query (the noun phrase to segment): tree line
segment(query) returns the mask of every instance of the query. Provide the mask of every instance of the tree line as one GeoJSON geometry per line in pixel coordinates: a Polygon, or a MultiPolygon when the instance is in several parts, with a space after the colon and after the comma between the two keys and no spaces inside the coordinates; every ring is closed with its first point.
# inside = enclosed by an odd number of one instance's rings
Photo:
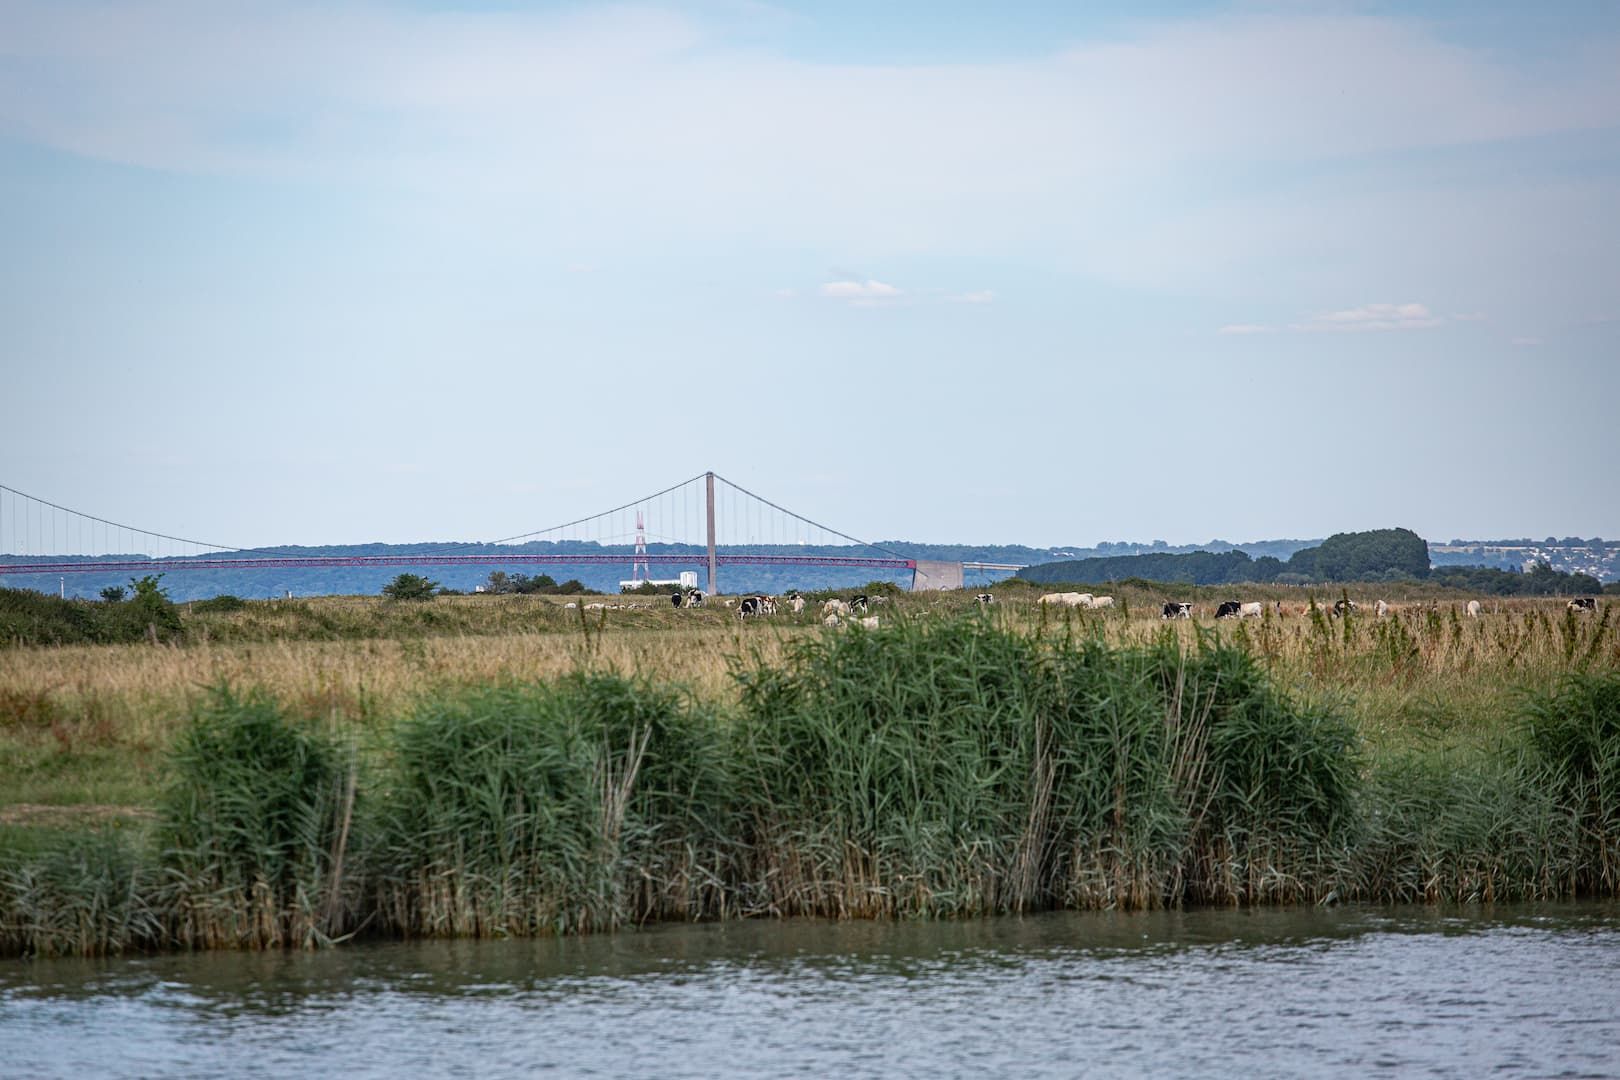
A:
{"type": "Polygon", "coordinates": [[[1605,590],[1601,582],[1588,574],[1557,571],[1543,561],[1524,573],[1477,566],[1446,566],[1431,569],[1427,542],[1409,529],[1395,528],[1335,534],[1316,546],[1297,551],[1285,561],[1268,556],[1253,558],[1241,551],[1149,554],[1052,562],[1025,568],[1017,576],[1038,583],[1100,584],[1134,578],[1175,584],[1210,585],[1245,583],[1310,584],[1423,580],[1489,595],[1516,596],[1596,594],[1605,590]]]}

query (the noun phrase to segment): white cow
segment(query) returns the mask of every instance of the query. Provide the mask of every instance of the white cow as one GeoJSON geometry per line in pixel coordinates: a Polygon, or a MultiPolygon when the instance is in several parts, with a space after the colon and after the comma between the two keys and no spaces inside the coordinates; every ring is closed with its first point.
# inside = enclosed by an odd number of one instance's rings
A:
{"type": "Polygon", "coordinates": [[[843,615],[849,614],[849,606],[841,599],[834,598],[826,600],[822,603],[822,614],[843,615]]]}
{"type": "Polygon", "coordinates": [[[1091,594],[1069,592],[1061,593],[1045,594],[1039,598],[1039,603],[1046,604],[1062,605],[1072,607],[1089,607],[1093,599],[1091,594]]]}
{"type": "Polygon", "coordinates": [[[1471,618],[1478,618],[1482,611],[1482,604],[1477,600],[1470,600],[1466,606],[1467,615],[1471,618]]]}
{"type": "Polygon", "coordinates": [[[861,617],[858,621],[863,628],[870,629],[878,629],[880,620],[878,616],[861,617]]]}
{"type": "Polygon", "coordinates": [[[1381,599],[1376,602],[1375,609],[1377,617],[1382,618],[1390,614],[1394,609],[1385,601],[1381,599]]]}
{"type": "Polygon", "coordinates": [[[825,627],[833,628],[839,626],[841,622],[839,615],[834,613],[825,616],[822,621],[825,627]]]}
{"type": "Polygon", "coordinates": [[[795,615],[803,613],[805,602],[802,596],[794,595],[789,602],[790,608],[795,615]]]}
{"type": "Polygon", "coordinates": [[[1264,606],[1262,602],[1248,602],[1241,604],[1239,611],[1240,618],[1247,618],[1252,617],[1259,618],[1263,616],[1264,606]]]}
{"type": "Polygon", "coordinates": [[[1098,596],[1090,599],[1090,602],[1086,606],[1092,609],[1112,609],[1115,605],[1115,599],[1111,596],[1098,596]]]}

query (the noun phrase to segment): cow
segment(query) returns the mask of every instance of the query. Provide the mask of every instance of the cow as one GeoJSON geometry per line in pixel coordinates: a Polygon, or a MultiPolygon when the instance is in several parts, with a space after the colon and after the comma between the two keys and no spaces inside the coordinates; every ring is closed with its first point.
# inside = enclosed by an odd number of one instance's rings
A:
{"type": "Polygon", "coordinates": [[[824,626],[830,628],[834,628],[839,626],[841,622],[839,615],[836,613],[830,613],[825,616],[822,621],[824,626]]]}
{"type": "Polygon", "coordinates": [[[840,599],[834,598],[823,601],[822,610],[824,615],[829,613],[834,616],[847,615],[850,610],[849,605],[840,599]]]}
{"type": "Polygon", "coordinates": [[[683,605],[683,594],[679,592],[671,594],[671,599],[672,605],[676,608],[681,608],[683,605]]]}
{"type": "Polygon", "coordinates": [[[993,594],[987,592],[981,593],[975,595],[975,601],[981,605],[989,605],[994,603],[994,599],[993,594]]]}
{"type": "Polygon", "coordinates": [[[1385,601],[1381,599],[1376,602],[1375,609],[1376,617],[1383,618],[1390,614],[1395,610],[1385,601]]]}
{"type": "Polygon", "coordinates": [[[868,598],[864,593],[853,597],[849,600],[848,604],[850,611],[866,611],[868,607],[868,598]]]}
{"type": "Polygon", "coordinates": [[[1592,597],[1577,597],[1568,602],[1567,609],[1572,612],[1595,613],[1596,609],[1596,599],[1592,597]]]}
{"type": "Polygon", "coordinates": [[[878,616],[861,617],[858,621],[859,625],[864,628],[873,630],[878,629],[880,620],[878,616]]]}
{"type": "Polygon", "coordinates": [[[1340,617],[1353,613],[1359,610],[1359,606],[1354,602],[1347,599],[1341,599],[1334,602],[1332,610],[1332,615],[1340,617]]]}
{"type": "Polygon", "coordinates": [[[699,607],[703,606],[705,599],[705,593],[700,590],[694,589],[687,594],[686,602],[686,606],[691,607],[699,607]]]}
{"type": "Polygon", "coordinates": [[[752,616],[761,616],[775,614],[776,607],[774,599],[766,596],[756,595],[742,598],[739,603],[738,612],[740,619],[752,616]]]}
{"type": "Polygon", "coordinates": [[[805,600],[801,595],[794,594],[788,602],[793,613],[797,615],[803,612],[805,605],[805,600]]]}
{"type": "Polygon", "coordinates": [[[587,603],[584,607],[584,611],[598,611],[605,610],[605,604],[597,602],[599,603],[587,603]]]}
{"type": "Polygon", "coordinates": [[[1479,600],[1470,600],[1466,606],[1467,615],[1471,618],[1478,618],[1483,608],[1479,600]]]}
{"type": "Polygon", "coordinates": [[[1220,602],[1215,617],[1217,619],[1234,618],[1239,617],[1243,605],[1234,600],[1220,602]]]}
{"type": "Polygon", "coordinates": [[[1085,606],[1092,609],[1111,609],[1116,605],[1113,596],[1098,596],[1092,598],[1085,606]]]}
{"type": "Polygon", "coordinates": [[[773,615],[777,614],[778,607],[777,598],[770,596],[763,596],[759,598],[760,602],[760,613],[764,615],[773,615]]]}
{"type": "Polygon", "coordinates": [[[1068,592],[1062,593],[1045,594],[1039,598],[1039,603],[1061,605],[1073,607],[1086,607],[1090,605],[1093,598],[1091,594],[1068,592]]]}
{"type": "Polygon", "coordinates": [[[1190,619],[1192,615],[1192,604],[1188,602],[1165,602],[1162,609],[1162,618],[1167,620],[1172,619],[1190,619]]]}
{"type": "Polygon", "coordinates": [[[1247,602],[1240,605],[1239,618],[1247,618],[1251,617],[1258,618],[1262,617],[1264,612],[1264,604],[1260,602],[1247,602]]]}

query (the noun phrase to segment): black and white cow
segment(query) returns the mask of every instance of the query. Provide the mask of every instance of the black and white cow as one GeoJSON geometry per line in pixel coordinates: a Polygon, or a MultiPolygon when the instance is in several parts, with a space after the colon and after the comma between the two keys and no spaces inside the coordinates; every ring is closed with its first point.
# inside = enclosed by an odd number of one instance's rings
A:
{"type": "Polygon", "coordinates": [[[1593,597],[1577,597],[1569,601],[1567,606],[1569,611],[1595,613],[1596,609],[1596,599],[1593,597]]]}
{"type": "Polygon", "coordinates": [[[853,596],[848,603],[851,611],[858,611],[863,612],[867,610],[868,606],[868,596],[864,594],[853,596]]]}
{"type": "Polygon", "coordinates": [[[741,598],[738,607],[739,618],[745,618],[751,616],[758,616],[761,612],[761,598],[754,596],[741,598]]]}
{"type": "Polygon", "coordinates": [[[1242,605],[1239,601],[1228,600],[1220,603],[1215,615],[1216,619],[1232,618],[1236,618],[1240,617],[1242,605]]]}
{"type": "Polygon", "coordinates": [[[1188,602],[1166,602],[1162,609],[1162,619],[1190,619],[1192,615],[1192,604],[1188,602]]]}
{"type": "Polygon", "coordinates": [[[683,606],[683,594],[680,592],[676,592],[671,595],[671,602],[675,608],[679,608],[683,606]]]}
{"type": "Polygon", "coordinates": [[[686,594],[685,606],[690,607],[699,607],[703,606],[705,599],[705,595],[702,591],[693,589],[686,594]]]}
{"type": "Polygon", "coordinates": [[[1341,617],[1359,610],[1359,606],[1354,602],[1347,599],[1341,599],[1334,602],[1332,610],[1332,614],[1341,617]]]}
{"type": "Polygon", "coordinates": [[[993,594],[987,592],[976,594],[975,599],[980,605],[988,605],[994,603],[994,599],[993,594]]]}

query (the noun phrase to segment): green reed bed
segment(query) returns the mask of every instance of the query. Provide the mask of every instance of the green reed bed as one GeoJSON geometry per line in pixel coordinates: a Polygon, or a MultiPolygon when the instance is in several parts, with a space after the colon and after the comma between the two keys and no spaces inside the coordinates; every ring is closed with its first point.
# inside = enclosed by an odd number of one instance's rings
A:
{"type": "MultiPolygon", "coordinates": [[[[1019,629],[981,614],[843,630],[787,642],[781,661],[738,663],[736,703],[722,707],[671,687],[588,669],[554,681],[441,689],[356,738],[294,718],[268,695],[218,690],[196,711],[166,766],[171,786],[153,828],[75,836],[32,850],[0,850],[0,949],[7,953],[112,952],[134,948],[316,946],[356,934],[494,937],[601,931],[650,921],[772,915],[935,918],[1050,909],[1315,902],[1534,898],[1620,892],[1620,677],[1609,671],[1568,675],[1553,688],[1519,693],[1494,743],[1368,751],[1339,707],[1282,690],[1259,641],[1167,632],[1138,644],[1110,645],[1084,620],[1019,629]]],[[[1386,663],[1406,655],[1398,637],[1386,663]]]]}

